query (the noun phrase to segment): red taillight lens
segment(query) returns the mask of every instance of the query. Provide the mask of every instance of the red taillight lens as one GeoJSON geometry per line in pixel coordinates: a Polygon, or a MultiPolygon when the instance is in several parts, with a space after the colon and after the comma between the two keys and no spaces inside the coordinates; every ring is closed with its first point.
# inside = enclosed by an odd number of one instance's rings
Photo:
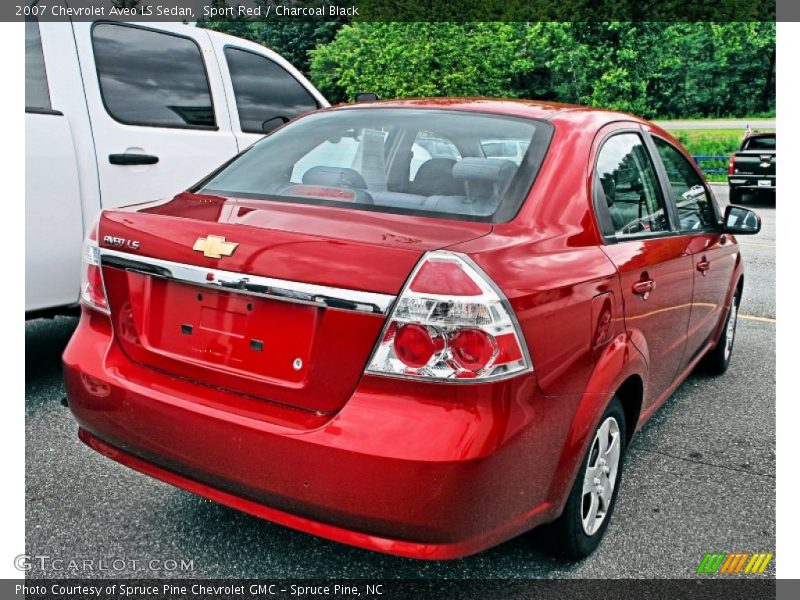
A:
{"type": "Polygon", "coordinates": [[[486,367],[495,355],[497,348],[494,338],[482,330],[476,329],[460,329],[450,339],[450,346],[454,360],[463,368],[468,371],[477,372],[486,367]]]}
{"type": "Polygon", "coordinates": [[[735,156],[731,156],[729,160],[728,171],[729,176],[734,174],[735,156]]]}
{"type": "Polygon", "coordinates": [[[89,304],[94,307],[104,309],[108,309],[107,301],[105,295],[104,285],[102,276],[101,267],[92,264],[86,266],[87,272],[87,284],[84,293],[89,304]]]}
{"type": "Polygon", "coordinates": [[[84,242],[82,256],[81,287],[80,300],[84,305],[104,313],[108,314],[109,310],[101,268],[99,248],[96,239],[96,228],[93,228],[87,236],[84,242]]]}
{"type": "Polygon", "coordinates": [[[403,325],[397,329],[393,343],[395,352],[400,360],[406,365],[413,368],[419,368],[424,366],[429,363],[434,354],[436,349],[433,338],[427,328],[422,325],[412,323],[403,325]]]}
{"type": "Polygon", "coordinates": [[[416,377],[433,380],[457,380],[487,381],[530,370],[530,363],[524,348],[521,334],[509,304],[483,271],[465,256],[447,251],[434,251],[423,257],[398,298],[383,335],[376,347],[367,368],[370,373],[416,377]]]}

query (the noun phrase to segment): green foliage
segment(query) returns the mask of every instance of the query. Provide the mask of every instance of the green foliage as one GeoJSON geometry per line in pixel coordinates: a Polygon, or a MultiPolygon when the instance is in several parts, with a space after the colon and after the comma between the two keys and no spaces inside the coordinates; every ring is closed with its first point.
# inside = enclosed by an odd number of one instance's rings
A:
{"type": "Polygon", "coordinates": [[[351,100],[360,91],[372,91],[384,98],[423,96],[481,96],[518,97],[521,91],[515,84],[518,78],[533,68],[533,64],[524,51],[525,41],[519,24],[494,22],[457,24],[449,23],[358,23],[343,27],[332,42],[312,51],[311,80],[333,101],[351,100]]]}
{"type": "MultiPolygon", "coordinates": [[[[540,99],[608,108],[652,118],[775,115],[775,22],[766,22],[514,22],[355,22],[346,26],[343,22],[271,20],[257,22],[235,21],[209,21],[199,24],[268,45],[306,73],[331,102],[350,101],[360,91],[372,91],[384,98],[427,96],[485,96],[540,99]]],[[[474,0],[471,8],[487,11],[487,20],[494,6],[474,0]]],[[[554,0],[536,0],[543,6],[556,12],[560,3],[554,0]]],[[[514,7],[503,5],[506,12],[514,7]]]]}
{"type": "Polygon", "coordinates": [[[716,155],[729,156],[737,150],[744,136],[744,131],[739,129],[690,129],[686,130],[671,130],[670,133],[678,139],[692,155],[716,155]]]}
{"type": "Polygon", "coordinates": [[[536,23],[528,28],[528,48],[543,60],[547,77],[539,82],[539,88],[527,88],[533,97],[564,100],[586,105],[604,107],[649,117],[686,117],[742,115],[775,110],[774,71],[775,23],[649,23],[614,22],[610,23],[536,23]]]}

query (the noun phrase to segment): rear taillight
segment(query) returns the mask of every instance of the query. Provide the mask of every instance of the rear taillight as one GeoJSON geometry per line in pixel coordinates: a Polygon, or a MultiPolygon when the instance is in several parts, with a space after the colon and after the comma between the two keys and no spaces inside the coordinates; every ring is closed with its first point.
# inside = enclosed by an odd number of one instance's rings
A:
{"type": "Polygon", "coordinates": [[[480,268],[465,256],[447,251],[435,251],[425,255],[413,272],[397,300],[382,337],[372,356],[367,369],[369,373],[435,380],[456,380],[483,381],[497,379],[530,370],[530,364],[517,323],[506,299],[480,268]]]}
{"type": "Polygon", "coordinates": [[[729,176],[734,174],[735,164],[735,156],[731,156],[729,160],[728,168],[728,172],[729,176]]]}
{"type": "Polygon", "coordinates": [[[97,240],[97,229],[95,225],[86,237],[83,244],[81,278],[81,293],[80,298],[81,304],[109,315],[109,310],[100,263],[100,255],[97,240]]]}

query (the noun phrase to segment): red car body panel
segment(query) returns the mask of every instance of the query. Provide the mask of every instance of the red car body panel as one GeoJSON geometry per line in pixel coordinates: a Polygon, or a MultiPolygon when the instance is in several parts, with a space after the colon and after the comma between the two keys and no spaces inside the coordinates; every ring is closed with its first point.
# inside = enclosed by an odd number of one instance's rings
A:
{"type": "Polygon", "coordinates": [[[112,317],[87,309],[63,357],[69,403],[86,443],[115,461],[232,507],[323,537],[392,554],[431,559],[462,557],[501,542],[560,515],[596,424],[615,392],[634,381],[641,397],[626,398],[632,434],[669,395],[713,344],[743,271],[734,237],[713,232],[605,245],[594,215],[591,196],[594,155],[605,132],[621,128],[646,129],[671,141],[670,135],[636,117],[567,106],[504,101],[437,99],[396,102],[389,105],[497,113],[549,120],[555,131],[537,179],[516,217],[506,223],[467,222],[326,207],[185,194],[166,202],[103,213],[98,235],[140,241],[138,255],[261,276],[396,295],[425,251],[444,248],[467,255],[499,286],[514,311],[534,368],[515,377],[487,383],[430,383],[363,373],[386,317],[318,308],[160,283],[147,275],[103,266],[112,317]],[[238,344],[267,323],[285,343],[263,362],[243,362],[238,344]],[[220,262],[191,250],[198,235],[219,235],[240,243],[236,253],[220,262]],[[182,319],[205,324],[196,349],[168,335],[182,319]],[[646,303],[629,291],[644,276],[658,278],[659,288],[646,303]],[[289,355],[304,359],[300,372],[285,368],[289,355]],[[260,317],[246,318],[251,301],[260,317]],[[708,275],[696,267],[712,262],[708,275]]]}

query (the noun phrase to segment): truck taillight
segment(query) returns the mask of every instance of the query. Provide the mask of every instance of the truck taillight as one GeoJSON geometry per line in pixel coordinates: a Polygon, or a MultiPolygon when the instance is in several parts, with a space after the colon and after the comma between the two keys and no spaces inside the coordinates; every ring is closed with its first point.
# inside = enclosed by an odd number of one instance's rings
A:
{"type": "Polygon", "coordinates": [[[731,156],[729,160],[728,168],[728,172],[729,176],[734,174],[735,156],[731,156]]]}
{"type": "Polygon", "coordinates": [[[519,327],[506,298],[481,269],[465,256],[447,251],[434,251],[425,255],[412,273],[396,302],[383,334],[368,363],[367,372],[375,374],[447,381],[483,381],[499,379],[529,370],[531,366],[519,327]]]}
{"type": "Polygon", "coordinates": [[[97,229],[95,225],[86,237],[84,241],[82,253],[81,286],[80,300],[83,305],[109,315],[109,308],[101,268],[99,247],[97,241],[97,229]]]}

